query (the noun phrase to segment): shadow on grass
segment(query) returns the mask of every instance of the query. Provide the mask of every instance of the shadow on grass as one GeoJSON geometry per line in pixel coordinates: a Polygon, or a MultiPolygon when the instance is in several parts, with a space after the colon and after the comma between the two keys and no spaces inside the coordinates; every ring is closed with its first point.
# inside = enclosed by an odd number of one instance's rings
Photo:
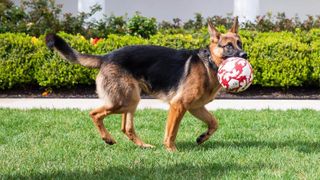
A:
{"type": "Polygon", "coordinates": [[[236,164],[232,164],[228,163],[222,164],[213,163],[211,164],[206,164],[202,166],[194,166],[191,164],[179,164],[167,166],[164,165],[160,165],[148,167],[127,167],[123,166],[117,167],[110,167],[102,170],[96,171],[91,171],[85,172],[81,171],[71,172],[57,171],[59,172],[33,174],[29,175],[16,175],[12,176],[8,175],[2,176],[2,179],[69,179],[132,179],[195,179],[203,179],[218,178],[231,173],[232,175],[252,171],[256,171],[267,166],[263,164],[252,164],[249,166],[236,164]]]}
{"type": "Polygon", "coordinates": [[[206,150],[218,148],[247,148],[251,147],[264,148],[276,149],[283,148],[289,148],[303,153],[307,153],[320,152],[320,141],[313,142],[303,141],[292,141],[294,140],[286,141],[215,141],[209,140],[209,142],[205,142],[204,144],[198,146],[196,143],[189,142],[178,142],[177,145],[178,149],[182,151],[189,150],[193,150],[197,149],[206,150]]]}

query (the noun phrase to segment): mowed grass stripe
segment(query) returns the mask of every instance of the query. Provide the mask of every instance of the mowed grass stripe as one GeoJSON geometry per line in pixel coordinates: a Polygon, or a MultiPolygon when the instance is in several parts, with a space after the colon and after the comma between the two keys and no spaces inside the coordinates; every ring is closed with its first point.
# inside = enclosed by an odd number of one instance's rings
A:
{"type": "Polygon", "coordinates": [[[177,140],[178,153],[168,153],[162,145],[167,112],[159,110],[145,110],[137,111],[135,118],[135,125],[137,133],[143,140],[156,146],[154,149],[139,149],[120,131],[121,115],[111,115],[105,119],[105,124],[117,142],[114,146],[105,145],[94,126],[86,111],[68,109],[64,110],[50,110],[42,109],[22,110],[0,109],[0,179],[20,178],[25,179],[152,179],[176,179],[180,178],[191,179],[233,179],[238,178],[257,179],[281,179],[285,178],[310,179],[317,179],[320,175],[320,112],[311,110],[299,110],[280,111],[264,110],[260,111],[220,110],[213,112],[219,120],[219,129],[210,140],[200,146],[195,144],[196,137],[206,130],[206,126],[200,121],[188,114],[184,117],[179,130],[177,140]]]}

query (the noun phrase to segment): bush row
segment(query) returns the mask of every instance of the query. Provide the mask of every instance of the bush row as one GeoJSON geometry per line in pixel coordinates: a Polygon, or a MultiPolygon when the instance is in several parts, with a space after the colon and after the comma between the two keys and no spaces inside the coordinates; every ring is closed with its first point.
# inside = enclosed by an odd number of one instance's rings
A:
{"type": "MultiPolygon", "coordinates": [[[[299,86],[313,86],[320,87],[320,29],[313,29],[308,32],[303,31],[289,32],[268,32],[240,31],[245,50],[249,55],[255,74],[254,84],[263,86],[288,88],[299,86]]],[[[73,87],[77,85],[88,85],[93,84],[97,71],[77,65],[71,64],[63,60],[56,54],[47,49],[44,42],[44,35],[37,38],[24,34],[4,33],[0,35],[0,89],[7,89],[32,85],[38,85],[44,87],[73,87]]],[[[164,46],[179,49],[183,48],[190,49],[199,48],[207,46],[209,42],[207,33],[204,27],[198,34],[166,34],[158,33],[147,39],[129,35],[109,35],[108,38],[100,39],[87,39],[81,35],[72,35],[62,32],[59,33],[72,47],[83,53],[100,54],[104,54],[121,47],[129,45],[140,44],[150,44],[164,46]]],[[[221,31],[225,31],[222,27],[221,31]]]]}
{"type": "MultiPolygon", "coordinates": [[[[160,22],[153,18],[143,17],[138,11],[133,17],[109,15],[111,16],[105,16],[99,20],[94,20],[90,19],[96,12],[101,11],[101,7],[96,5],[91,7],[91,11],[87,13],[82,12],[76,15],[68,13],[62,14],[62,4],[56,4],[55,0],[25,0],[21,1],[20,6],[17,6],[9,0],[0,0],[0,33],[12,32],[19,33],[26,33],[33,36],[39,36],[46,33],[63,31],[72,34],[80,33],[86,37],[102,37],[111,34],[128,34],[147,38],[157,33],[157,31],[169,33],[174,33],[186,31],[196,32],[203,27],[207,26],[207,20],[209,20],[214,24],[226,27],[230,27],[234,19],[230,16],[217,16],[203,17],[200,13],[196,13],[193,19],[190,19],[185,22],[178,18],[175,18],[171,21],[164,21],[160,22]]],[[[245,22],[241,24],[242,29],[264,32],[275,31],[289,31],[293,32],[297,29],[308,31],[313,28],[320,28],[320,16],[307,16],[306,20],[301,20],[297,17],[287,17],[284,12],[275,14],[267,13],[266,15],[258,16],[254,22],[245,22]]]]}

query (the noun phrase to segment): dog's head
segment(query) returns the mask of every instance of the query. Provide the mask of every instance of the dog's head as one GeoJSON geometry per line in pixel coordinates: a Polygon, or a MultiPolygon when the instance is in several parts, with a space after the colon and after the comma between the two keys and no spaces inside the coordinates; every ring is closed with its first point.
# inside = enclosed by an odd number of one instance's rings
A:
{"type": "Polygon", "coordinates": [[[208,23],[208,29],[210,36],[210,43],[209,47],[212,58],[215,64],[218,66],[226,59],[230,57],[240,57],[246,59],[247,57],[247,53],[243,51],[242,47],[242,43],[239,35],[238,34],[239,23],[238,22],[238,17],[235,17],[233,25],[230,30],[226,33],[225,34],[221,34],[214,26],[209,20],[208,23]]]}

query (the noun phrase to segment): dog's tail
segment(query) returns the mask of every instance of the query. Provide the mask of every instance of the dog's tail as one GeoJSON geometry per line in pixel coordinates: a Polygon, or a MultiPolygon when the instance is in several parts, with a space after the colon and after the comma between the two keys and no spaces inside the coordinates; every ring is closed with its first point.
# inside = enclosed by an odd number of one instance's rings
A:
{"type": "Polygon", "coordinates": [[[103,56],[82,54],[78,52],[69,46],[66,41],[62,39],[62,38],[55,34],[48,34],[46,37],[46,44],[48,48],[53,49],[59,52],[60,55],[65,59],[73,63],[80,64],[86,67],[93,68],[98,68],[101,66],[102,62],[102,57],[103,56]]]}

